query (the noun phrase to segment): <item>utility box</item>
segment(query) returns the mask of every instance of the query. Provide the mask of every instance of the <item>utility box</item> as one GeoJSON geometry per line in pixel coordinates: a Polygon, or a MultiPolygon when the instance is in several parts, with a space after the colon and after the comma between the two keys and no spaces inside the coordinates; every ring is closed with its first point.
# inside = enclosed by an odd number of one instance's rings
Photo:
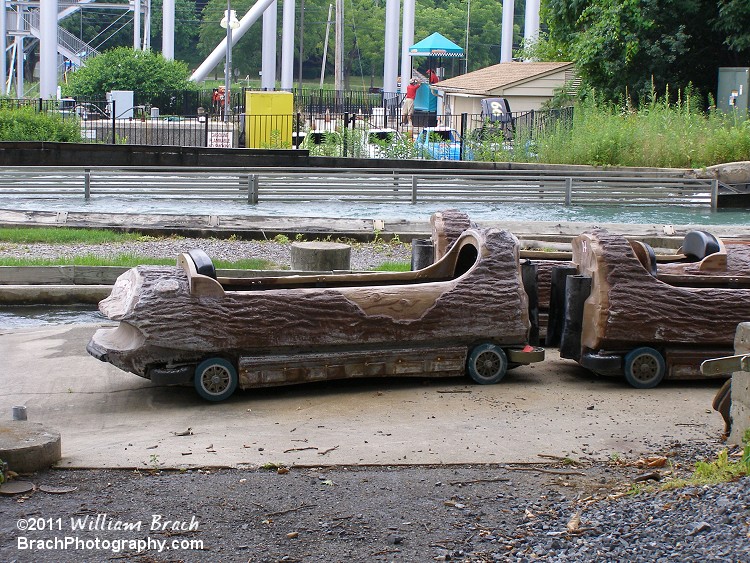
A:
{"type": "Polygon", "coordinates": [[[115,118],[120,119],[133,119],[134,95],[134,91],[125,91],[115,90],[106,93],[106,100],[113,110],[112,113],[115,118]]]}
{"type": "Polygon", "coordinates": [[[293,94],[288,92],[246,91],[245,110],[245,147],[250,148],[292,148],[294,115],[293,94]]]}
{"type": "Polygon", "coordinates": [[[750,67],[719,67],[717,99],[717,108],[726,113],[732,113],[736,112],[742,115],[747,115],[747,111],[750,106],[748,89],[750,78],[750,67]]]}

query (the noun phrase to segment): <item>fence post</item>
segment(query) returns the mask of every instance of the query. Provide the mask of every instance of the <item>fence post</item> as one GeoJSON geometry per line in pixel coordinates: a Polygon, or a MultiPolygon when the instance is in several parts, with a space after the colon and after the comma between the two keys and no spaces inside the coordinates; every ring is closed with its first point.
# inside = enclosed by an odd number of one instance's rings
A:
{"type": "Polygon", "coordinates": [[[344,111],[342,136],[343,140],[343,157],[347,157],[348,134],[347,136],[349,120],[349,113],[344,111]]]}
{"type": "Polygon", "coordinates": [[[573,179],[570,177],[565,177],[565,206],[570,206],[572,201],[572,195],[573,179]]]}
{"type": "Polygon", "coordinates": [[[300,148],[301,144],[300,133],[301,129],[300,128],[301,117],[301,113],[297,111],[296,117],[297,115],[296,126],[296,146],[292,148],[300,148]]]}
{"type": "Polygon", "coordinates": [[[417,198],[418,180],[416,175],[415,175],[411,177],[412,183],[412,192],[411,201],[412,205],[417,203],[417,198]]]}
{"type": "Polygon", "coordinates": [[[91,173],[91,169],[84,169],[84,196],[87,202],[90,198],[90,191],[91,173]]]}
{"type": "Polygon", "coordinates": [[[467,124],[468,114],[466,113],[461,113],[460,120],[460,149],[459,160],[464,161],[464,138],[467,124]]]}
{"type": "Polygon", "coordinates": [[[248,204],[258,204],[258,194],[259,180],[257,174],[252,174],[247,176],[248,190],[248,204]]]}
{"type": "Polygon", "coordinates": [[[209,116],[205,116],[204,127],[204,146],[208,148],[209,128],[209,123],[210,119],[209,116]]]}
{"type": "Polygon", "coordinates": [[[717,210],[718,206],[719,185],[719,181],[716,179],[711,179],[711,210],[713,211],[717,210]]]}
{"type": "Polygon", "coordinates": [[[111,144],[116,144],[116,103],[114,99],[113,99],[111,103],[112,104],[111,109],[112,107],[112,137],[111,144]]]}

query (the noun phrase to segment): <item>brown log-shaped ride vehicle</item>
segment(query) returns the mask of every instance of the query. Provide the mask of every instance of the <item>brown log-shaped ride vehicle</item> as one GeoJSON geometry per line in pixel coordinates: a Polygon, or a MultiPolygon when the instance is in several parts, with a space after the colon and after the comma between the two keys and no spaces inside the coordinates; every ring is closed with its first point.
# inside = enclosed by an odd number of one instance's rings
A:
{"type": "Polygon", "coordinates": [[[510,233],[494,229],[482,230],[468,229],[441,260],[422,270],[394,273],[368,273],[242,278],[217,277],[209,258],[200,251],[181,254],[176,267],[137,266],[119,277],[110,296],[99,303],[100,312],[119,323],[118,327],[98,329],[86,348],[92,356],[158,383],[193,383],[199,395],[214,402],[228,398],[238,386],[243,389],[333,379],[387,376],[455,376],[467,373],[480,385],[500,382],[509,367],[543,360],[544,350],[528,346],[528,301],[520,276],[518,240],[510,233]]]}
{"type": "Polygon", "coordinates": [[[703,378],[699,366],[704,360],[731,354],[737,325],[750,319],[750,242],[724,242],[704,231],[693,231],[687,234],[675,260],[659,264],[649,245],[600,230],[578,236],[573,242],[573,261],[579,274],[567,277],[565,300],[565,324],[560,345],[560,356],[576,360],[583,366],[601,374],[623,376],[635,388],[653,388],[665,378],[682,379],[703,378]]]}

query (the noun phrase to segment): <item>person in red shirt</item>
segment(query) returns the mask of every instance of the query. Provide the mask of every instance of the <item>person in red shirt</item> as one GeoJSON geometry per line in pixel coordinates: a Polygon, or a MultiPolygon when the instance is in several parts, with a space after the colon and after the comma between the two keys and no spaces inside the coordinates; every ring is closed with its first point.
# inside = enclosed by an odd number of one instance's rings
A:
{"type": "Polygon", "coordinates": [[[417,78],[412,78],[409,85],[408,85],[402,109],[402,124],[412,125],[412,118],[414,111],[414,102],[417,92],[421,85],[417,78]]]}
{"type": "Polygon", "coordinates": [[[427,69],[426,73],[429,80],[429,84],[434,84],[438,82],[439,81],[439,77],[438,76],[433,69],[429,68],[431,69],[427,69]]]}

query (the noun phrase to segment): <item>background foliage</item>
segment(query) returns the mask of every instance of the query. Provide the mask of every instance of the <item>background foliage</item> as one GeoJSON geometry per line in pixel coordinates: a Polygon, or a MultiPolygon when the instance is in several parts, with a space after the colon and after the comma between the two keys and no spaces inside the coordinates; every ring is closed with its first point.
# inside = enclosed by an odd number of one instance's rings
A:
{"type": "Polygon", "coordinates": [[[105,99],[106,92],[113,90],[133,90],[138,95],[154,97],[165,91],[195,89],[195,84],[188,81],[189,75],[187,65],[180,61],[168,61],[159,54],[152,51],[136,51],[127,47],[118,47],[91,58],[86,65],[70,75],[68,82],[62,89],[64,95],[101,100],[105,99]]]}
{"type": "Polygon", "coordinates": [[[79,123],[77,119],[65,119],[61,116],[52,113],[46,114],[39,112],[33,107],[24,108],[0,108],[0,141],[33,141],[68,142],[81,142],[81,132],[79,123]]]}

